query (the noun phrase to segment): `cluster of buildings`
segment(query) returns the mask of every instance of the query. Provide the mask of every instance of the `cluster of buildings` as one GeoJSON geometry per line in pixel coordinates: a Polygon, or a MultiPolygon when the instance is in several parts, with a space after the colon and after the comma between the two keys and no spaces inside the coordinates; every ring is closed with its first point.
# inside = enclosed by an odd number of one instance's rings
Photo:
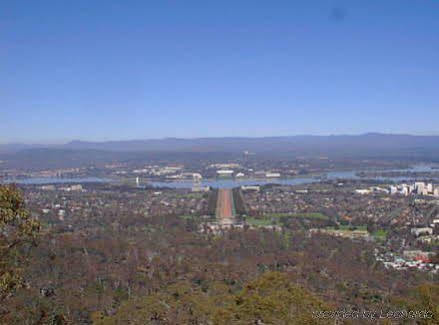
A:
{"type": "Polygon", "coordinates": [[[390,186],[389,191],[390,194],[400,194],[408,196],[408,195],[413,194],[428,196],[432,196],[439,197],[439,186],[436,186],[431,183],[418,182],[414,182],[416,183],[410,185],[406,184],[403,184],[395,186],[390,186]]]}
{"type": "Polygon", "coordinates": [[[106,164],[103,172],[107,178],[112,176],[134,178],[138,177],[156,179],[161,179],[162,181],[183,180],[194,179],[198,177],[199,179],[204,178],[210,179],[219,178],[235,178],[237,179],[246,177],[263,178],[278,178],[282,176],[288,176],[289,173],[273,165],[264,166],[260,169],[255,169],[250,166],[245,166],[242,164],[235,162],[214,163],[206,164],[202,162],[197,162],[197,164],[193,164],[189,167],[182,164],[176,164],[172,163],[160,165],[156,164],[152,164],[141,166],[128,166],[125,164],[106,164]]]}
{"type": "Polygon", "coordinates": [[[191,179],[195,182],[200,182],[203,178],[200,173],[192,172],[183,172],[183,166],[166,166],[162,167],[156,166],[148,166],[142,169],[137,169],[133,170],[133,174],[136,175],[135,181],[137,186],[139,186],[141,182],[140,176],[136,176],[142,174],[143,177],[161,177],[167,180],[187,180],[191,179]]]}
{"type": "Polygon", "coordinates": [[[84,173],[84,169],[82,168],[66,168],[62,169],[46,170],[39,171],[35,171],[30,174],[29,177],[53,178],[56,177],[75,177],[84,173]]]}
{"type": "MultiPolygon", "coordinates": [[[[242,172],[237,172],[236,174],[234,170],[226,169],[221,169],[216,171],[217,175],[217,176],[222,177],[233,177],[233,176],[238,178],[247,176],[242,172]]],[[[253,175],[257,178],[280,178],[281,174],[277,172],[256,171],[253,175]]]]}
{"type": "Polygon", "coordinates": [[[0,169],[0,180],[4,179],[7,181],[12,181],[12,182],[23,179],[34,178],[78,178],[90,176],[90,169],[86,167],[79,168],[60,168],[39,170],[7,169],[0,169]]]}
{"type": "Polygon", "coordinates": [[[174,215],[185,216],[200,216],[206,214],[208,203],[206,194],[191,193],[190,189],[180,190],[172,190],[168,189],[158,190],[150,189],[146,190],[134,189],[128,191],[107,185],[83,185],[77,184],[66,188],[49,185],[26,188],[26,203],[35,216],[41,218],[51,226],[64,226],[68,228],[71,224],[73,228],[86,227],[87,223],[100,218],[113,218],[119,222],[126,216],[143,216],[141,217],[174,215]]]}
{"type": "Polygon", "coordinates": [[[131,172],[134,174],[144,174],[150,176],[167,176],[175,174],[181,171],[181,170],[185,167],[180,165],[178,166],[166,166],[150,165],[140,169],[135,169],[131,172]]]}
{"type": "Polygon", "coordinates": [[[222,177],[232,177],[234,174],[234,170],[226,169],[220,169],[216,171],[217,176],[222,177]]]}
{"type": "MultiPolygon", "coordinates": [[[[249,215],[253,216],[277,213],[285,213],[292,214],[309,213],[319,211],[329,216],[337,216],[341,219],[359,225],[363,225],[369,222],[377,222],[387,224],[391,222],[396,222],[402,224],[412,219],[413,215],[406,201],[406,198],[397,196],[384,198],[377,198],[369,196],[361,196],[355,195],[349,190],[351,185],[347,184],[343,187],[339,187],[338,184],[334,184],[328,185],[316,183],[307,185],[302,187],[284,186],[283,185],[266,187],[254,186],[241,186],[245,202],[249,210],[249,215]],[[401,208],[397,215],[393,216],[394,212],[401,208]]],[[[357,184],[353,184],[351,188],[354,189],[357,184]]]]}
{"type": "Polygon", "coordinates": [[[415,238],[416,236],[416,241],[422,243],[426,244],[430,244],[434,242],[438,242],[439,244],[439,235],[435,234],[435,229],[439,229],[439,218],[435,219],[433,219],[431,224],[427,227],[417,227],[411,228],[411,233],[415,238]]]}
{"type": "Polygon", "coordinates": [[[277,178],[281,177],[281,174],[279,172],[263,171],[257,171],[254,173],[255,177],[268,178],[277,178]]]}
{"type": "Polygon", "coordinates": [[[199,230],[202,233],[211,233],[217,235],[222,233],[231,229],[265,229],[270,231],[274,231],[281,232],[283,227],[276,225],[260,225],[256,226],[245,223],[231,223],[213,222],[209,222],[200,225],[199,230]]]}
{"type": "Polygon", "coordinates": [[[117,162],[102,164],[97,164],[92,166],[86,167],[67,169],[58,169],[35,172],[31,174],[24,172],[12,171],[5,174],[4,178],[11,178],[20,176],[20,178],[35,177],[88,177],[125,178],[132,179],[138,177],[144,178],[159,179],[163,181],[170,180],[190,179],[194,173],[208,179],[221,178],[242,178],[273,179],[283,177],[290,177],[296,175],[322,171],[322,169],[317,167],[311,168],[310,164],[305,164],[293,161],[289,162],[266,161],[244,160],[246,161],[241,160],[225,162],[217,162],[198,160],[190,164],[177,163],[173,161],[149,161],[145,164],[135,161],[127,163],[117,162]]]}
{"type": "Polygon", "coordinates": [[[219,169],[234,169],[241,168],[241,165],[237,163],[216,163],[208,166],[208,168],[219,169]]]}
{"type": "Polygon", "coordinates": [[[356,189],[355,192],[359,194],[384,193],[387,194],[395,195],[397,194],[406,196],[413,195],[433,196],[439,198],[439,186],[431,183],[420,182],[416,182],[412,184],[407,184],[405,183],[397,185],[392,185],[388,187],[373,186],[366,189],[356,189]]]}
{"type": "Polygon", "coordinates": [[[78,191],[82,192],[85,191],[82,186],[81,184],[78,184],[69,186],[61,187],[60,190],[68,192],[73,192],[78,191]]]}
{"type": "Polygon", "coordinates": [[[243,185],[242,187],[241,185],[241,190],[244,191],[254,191],[259,192],[260,190],[260,186],[258,185],[243,185]]]}
{"type": "Polygon", "coordinates": [[[389,252],[382,254],[378,253],[378,250],[375,250],[374,254],[377,261],[382,262],[387,269],[406,270],[413,269],[435,273],[439,273],[439,264],[435,264],[431,263],[431,259],[435,254],[432,252],[425,252],[421,250],[405,250],[402,252],[402,256],[395,255],[393,252],[389,252]]]}

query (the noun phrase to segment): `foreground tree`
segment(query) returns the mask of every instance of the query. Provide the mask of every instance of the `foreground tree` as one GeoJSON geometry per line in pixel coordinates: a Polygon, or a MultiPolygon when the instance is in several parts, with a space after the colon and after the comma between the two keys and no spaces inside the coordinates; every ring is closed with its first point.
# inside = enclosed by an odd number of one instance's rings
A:
{"type": "MultiPolygon", "coordinates": [[[[24,201],[20,192],[15,185],[7,185],[9,186],[0,185],[0,305],[4,307],[4,302],[13,295],[17,289],[26,285],[22,277],[23,269],[26,263],[30,248],[36,244],[36,238],[40,228],[39,222],[31,217],[25,206],[24,201]]],[[[0,318],[8,311],[3,307],[0,310],[0,318]]]]}

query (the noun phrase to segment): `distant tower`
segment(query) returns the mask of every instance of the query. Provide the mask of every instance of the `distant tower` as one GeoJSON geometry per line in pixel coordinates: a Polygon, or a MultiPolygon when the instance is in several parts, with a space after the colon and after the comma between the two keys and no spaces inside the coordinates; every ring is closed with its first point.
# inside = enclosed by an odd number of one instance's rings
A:
{"type": "Polygon", "coordinates": [[[248,160],[249,152],[250,151],[245,150],[244,152],[243,150],[243,160],[245,164],[248,160]]]}
{"type": "Polygon", "coordinates": [[[139,177],[136,177],[136,186],[139,187],[139,182],[140,184],[139,180],[139,177]]]}

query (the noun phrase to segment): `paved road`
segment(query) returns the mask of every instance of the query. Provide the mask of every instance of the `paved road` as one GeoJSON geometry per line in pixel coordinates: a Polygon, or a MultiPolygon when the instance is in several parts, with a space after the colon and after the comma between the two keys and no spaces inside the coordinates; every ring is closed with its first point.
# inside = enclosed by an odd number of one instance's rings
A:
{"type": "Polygon", "coordinates": [[[232,191],[229,189],[219,189],[216,213],[217,213],[217,218],[219,222],[225,224],[232,223],[236,222],[233,214],[233,200],[232,191]]]}

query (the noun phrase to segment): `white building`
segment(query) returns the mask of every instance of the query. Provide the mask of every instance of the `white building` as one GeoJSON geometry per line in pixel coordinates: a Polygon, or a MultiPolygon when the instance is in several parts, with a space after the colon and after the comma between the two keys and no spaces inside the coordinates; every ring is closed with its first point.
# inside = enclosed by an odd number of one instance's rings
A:
{"type": "Polygon", "coordinates": [[[200,180],[202,179],[202,175],[199,173],[193,173],[192,176],[194,180],[200,180]]]}
{"type": "Polygon", "coordinates": [[[54,185],[44,185],[39,188],[43,189],[41,190],[52,191],[56,189],[54,185]]]}
{"type": "Polygon", "coordinates": [[[232,176],[234,172],[233,170],[217,170],[217,175],[220,176],[232,176]]]}
{"type": "Polygon", "coordinates": [[[78,185],[72,185],[70,188],[71,191],[82,191],[83,189],[82,185],[80,184],[76,184],[78,185]]]}
{"type": "Polygon", "coordinates": [[[421,228],[413,228],[411,229],[411,233],[417,237],[423,235],[432,235],[433,233],[433,229],[429,227],[425,227],[421,228]]]}
{"type": "Polygon", "coordinates": [[[246,191],[258,191],[260,190],[260,186],[254,185],[243,186],[245,185],[241,186],[241,190],[246,191]]]}
{"type": "Polygon", "coordinates": [[[280,173],[268,172],[265,175],[266,178],[279,178],[281,176],[280,173]]]}
{"type": "Polygon", "coordinates": [[[58,218],[60,221],[64,221],[65,214],[65,210],[61,209],[58,211],[58,218]]]}
{"type": "Polygon", "coordinates": [[[231,168],[239,168],[241,167],[240,164],[234,163],[218,163],[216,164],[212,164],[208,167],[211,168],[220,168],[224,169],[231,168]]]}
{"type": "Polygon", "coordinates": [[[74,185],[67,187],[61,187],[60,190],[69,192],[72,191],[83,191],[83,188],[81,184],[76,184],[78,185],[74,185]]]}
{"type": "Polygon", "coordinates": [[[425,184],[424,182],[415,182],[415,189],[418,195],[419,194],[424,194],[425,184]]]}

